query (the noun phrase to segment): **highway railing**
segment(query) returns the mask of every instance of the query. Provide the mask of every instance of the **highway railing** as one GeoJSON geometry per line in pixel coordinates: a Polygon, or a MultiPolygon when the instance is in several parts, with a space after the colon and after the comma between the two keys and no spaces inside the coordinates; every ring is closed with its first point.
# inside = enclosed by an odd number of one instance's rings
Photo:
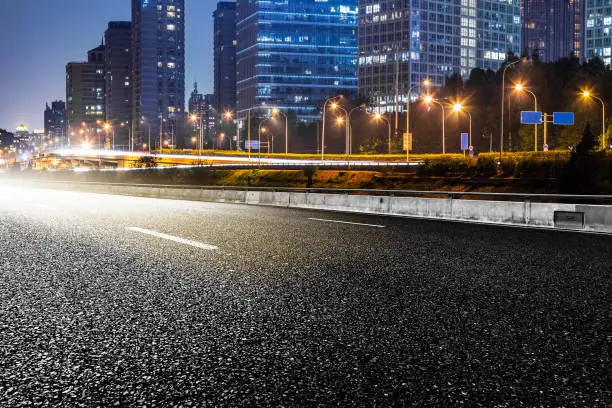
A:
{"type": "Polygon", "coordinates": [[[324,188],[316,187],[238,186],[198,185],[162,184],[120,183],[88,181],[54,181],[30,180],[36,183],[112,186],[167,189],[194,190],[236,191],[306,193],[349,195],[363,195],[397,197],[419,197],[461,199],[492,199],[501,201],[540,202],[581,203],[612,204],[612,195],[585,195],[567,194],[523,193],[477,192],[444,191],[408,190],[324,188]]]}

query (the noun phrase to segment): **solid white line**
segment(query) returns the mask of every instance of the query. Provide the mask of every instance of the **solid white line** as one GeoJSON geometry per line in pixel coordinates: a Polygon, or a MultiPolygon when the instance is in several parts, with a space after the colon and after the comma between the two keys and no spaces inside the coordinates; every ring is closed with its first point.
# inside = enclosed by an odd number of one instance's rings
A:
{"type": "Polygon", "coordinates": [[[212,245],[190,240],[158,232],[146,229],[135,227],[126,227],[126,229],[148,235],[179,243],[207,250],[217,250],[219,247],[212,245]]]}
{"type": "Polygon", "coordinates": [[[310,220],[325,222],[338,223],[354,225],[366,226],[370,227],[381,228],[385,228],[385,226],[383,225],[379,225],[362,223],[350,222],[335,220],[324,219],[314,218],[307,218],[310,220]]]}

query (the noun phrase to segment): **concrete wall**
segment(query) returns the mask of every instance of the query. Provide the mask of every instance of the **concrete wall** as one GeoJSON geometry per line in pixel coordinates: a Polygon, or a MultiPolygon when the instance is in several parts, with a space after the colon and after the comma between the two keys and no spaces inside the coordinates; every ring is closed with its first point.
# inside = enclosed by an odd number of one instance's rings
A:
{"type": "Polygon", "coordinates": [[[612,233],[612,206],[550,203],[535,203],[528,201],[498,201],[440,198],[380,196],[359,195],[261,191],[231,190],[209,190],[197,188],[159,187],[88,183],[76,183],[60,182],[56,183],[28,182],[30,186],[76,191],[157,198],[256,205],[264,205],[306,209],[363,213],[449,220],[480,222],[498,224],[558,228],[555,224],[555,212],[560,211],[572,213],[576,212],[584,216],[584,224],[563,227],[572,229],[612,233]]]}

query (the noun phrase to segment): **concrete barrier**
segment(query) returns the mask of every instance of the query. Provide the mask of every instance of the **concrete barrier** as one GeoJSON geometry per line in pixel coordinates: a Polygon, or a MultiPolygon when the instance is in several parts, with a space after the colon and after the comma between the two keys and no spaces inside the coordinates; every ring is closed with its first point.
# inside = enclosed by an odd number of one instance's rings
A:
{"type": "Polygon", "coordinates": [[[594,205],[532,202],[528,200],[522,201],[498,201],[446,198],[378,196],[355,194],[342,194],[287,192],[281,192],[258,190],[233,190],[194,188],[186,188],[167,186],[138,186],[114,184],[80,183],[59,182],[55,183],[29,182],[30,186],[63,190],[157,198],[284,207],[306,209],[348,212],[460,221],[551,228],[560,228],[555,222],[555,213],[576,214],[576,219],[583,220],[580,224],[563,224],[563,229],[569,229],[612,233],[612,205],[594,205]]]}

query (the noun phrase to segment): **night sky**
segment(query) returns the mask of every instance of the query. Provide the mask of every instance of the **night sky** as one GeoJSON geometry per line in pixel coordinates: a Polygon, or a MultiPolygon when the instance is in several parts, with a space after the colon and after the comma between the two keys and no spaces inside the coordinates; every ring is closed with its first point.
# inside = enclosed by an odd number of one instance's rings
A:
{"type": "MultiPolygon", "coordinates": [[[[126,0],[16,0],[2,2],[2,22],[0,39],[0,127],[11,131],[22,122],[32,129],[43,128],[43,114],[45,103],[60,99],[65,101],[65,64],[71,61],[86,61],[86,51],[100,44],[108,22],[112,20],[131,21],[131,0],[126,0]]],[[[216,6],[216,0],[186,0],[186,98],[191,93],[194,80],[199,81],[199,88],[205,93],[212,93],[213,86],[212,35],[212,13],[216,6]]]]}

